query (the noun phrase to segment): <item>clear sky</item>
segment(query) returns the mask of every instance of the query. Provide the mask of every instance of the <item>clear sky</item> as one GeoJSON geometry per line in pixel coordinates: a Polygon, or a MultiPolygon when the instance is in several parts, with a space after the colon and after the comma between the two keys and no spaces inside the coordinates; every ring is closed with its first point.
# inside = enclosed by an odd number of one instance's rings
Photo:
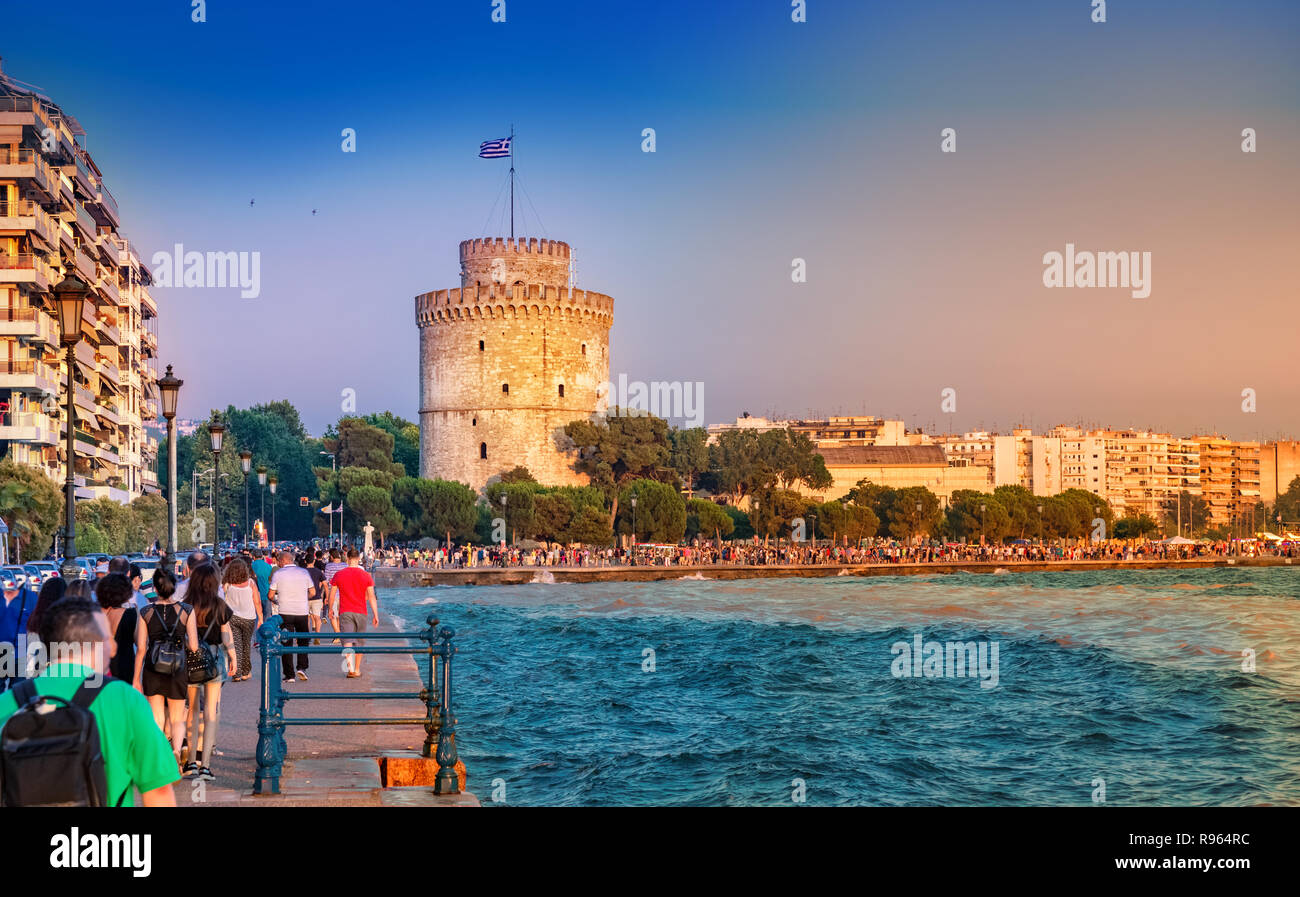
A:
{"type": "Polygon", "coordinates": [[[611,378],[704,382],[707,422],[754,414],[870,413],[944,431],[1078,422],[1257,437],[1300,434],[1300,367],[1296,362],[1300,194],[1300,3],[1179,0],[1108,3],[1106,24],[1090,22],[1090,0],[899,2],[808,0],[807,23],[792,24],[786,0],[624,2],[506,0],[507,22],[491,23],[491,0],[291,4],[212,0],[199,24],[185,0],[111,4],[69,0],[54,10],[29,3],[6,10],[0,44],[5,72],[39,87],[78,119],[123,213],[123,230],[147,258],[181,241],[187,249],[261,252],[261,296],[252,300],[226,290],[159,289],[161,359],[185,379],[180,414],[201,417],[211,407],[290,398],[314,433],[339,417],[342,390],[354,389],[359,413],[388,409],[415,420],[418,392],[414,294],[458,285],[457,242],[503,232],[497,195],[508,163],[477,159],[477,144],[515,129],[525,212],[517,232],[566,240],[578,251],[580,286],[615,296],[611,378]],[[1152,252],[1152,295],[1136,300],[1125,290],[1044,288],[1042,256],[1070,242],[1082,250],[1152,252]],[[957,153],[940,153],[940,130],[956,129],[957,153]],[[791,283],[791,259],[806,259],[807,283],[791,283]],[[940,413],[942,389],[956,389],[957,413],[940,413]],[[656,128],[657,153],[641,152],[641,130],[656,128]],[[1241,152],[1241,130],[1256,129],[1258,152],[1241,152]],[[356,129],[357,153],[341,152],[342,129],[356,129]],[[1242,389],[1257,390],[1257,412],[1242,412],[1242,389]]]}

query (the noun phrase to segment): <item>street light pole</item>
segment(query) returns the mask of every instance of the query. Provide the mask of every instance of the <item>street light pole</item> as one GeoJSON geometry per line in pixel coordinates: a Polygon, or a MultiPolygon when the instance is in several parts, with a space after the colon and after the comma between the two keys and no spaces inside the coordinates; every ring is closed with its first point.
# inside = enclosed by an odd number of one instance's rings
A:
{"type": "Polygon", "coordinates": [[[278,478],[274,475],[270,475],[268,479],[270,491],[272,495],[272,533],[271,541],[274,546],[275,540],[275,527],[276,509],[277,501],[276,497],[278,478]]]}
{"type": "Polygon", "coordinates": [[[68,275],[54,289],[60,322],[60,343],[65,347],[68,384],[67,391],[65,507],[66,520],[65,525],[64,556],[61,571],[64,579],[69,581],[80,576],[80,568],[76,565],[75,526],[75,348],[80,339],[86,300],[90,287],[74,275],[68,275]]]}
{"type": "Polygon", "coordinates": [[[168,365],[164,376],[157,381],[161,396],[163,415],[166,420],[168,447],[167,469],[168,489],[168,536],[167,553],[170,558],[175,555],[178,537],[177,528],[177,455],[175,421],[179,388],[183,385],[183,381],[175,377],[172,372],[172,366],[168,365]]]}
{"type": "MultiPolygon", "coordinates": [[[[331,458],[332,470],[332,483],[336,478],[336,453],[320,451],[319,454],[327,456],[331,458]]],[[[329,536],[329,542],[332,547],[333,540],[333,518],[334,510],[331,504],[330,513],[328,514],[329,536]]]]}
{"type": "Polygon", "coordinates": [[[227,428],[222,420],[218,411],[214,411],[208,428],[214,461],[212,488],[210,494],[210,504],[214,517],[213,552],[212,559],[215,564],[220,556],[219,546],[221,529],[219,523],[219,504],[215,501],[221,475],[219,469],[219,460],[222,449],[224,434],[227,428]]]}
{"type": "Polygon", "coordinates": [[[265,530],[265,501],[267,478],[267,469],[264,465],[257,468],[258,481],[261,487],[261,508],[260,519],[265,530]]]}
{"type": "Polygon", "coordinates": [[[248,481],[251,465],[252,453],[246,449],[240,452],[241,467],[244,475],[245,495],[245,515],[243,531],[243,542],[246,544],[248,540],[249,516],[248,487],[248,481]]]}

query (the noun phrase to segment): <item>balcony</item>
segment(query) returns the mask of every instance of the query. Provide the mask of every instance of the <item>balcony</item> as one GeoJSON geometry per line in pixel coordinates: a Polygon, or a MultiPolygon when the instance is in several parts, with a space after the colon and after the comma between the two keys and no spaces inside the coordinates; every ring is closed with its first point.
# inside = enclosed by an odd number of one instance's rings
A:
{"type": "Polygon", "coordinates": [[[75,265],[77,272],[82,279],[88,283],[93,283],[96,279],[95,264],[91,257],[83,250],[81,246],[77,246],[75,250],[75,265]]]}
{"type": "Polygon", "coordinates": [[[38,187],[43,194],[51,200],[59,195],[60,187],[59,176],[38,151],[27,147],[14,148],[5,146],[0,148],[0,179],[11,179],[25,180],[38,187]]]}
{"type": "Polygon", "coordinates": [[[30,253],[7,254],[0,252],[0,283],[32,283],[40,290],[47,291],[58,278],[52,267],[40,256],[30,253]]]}
{"type": "Polygon", "coordinates": [[[33,232],[41,238],[50,249],[56,248],[58,225],[38,204],[29,200],[20,200],[16,202],[0,201],[0,230],[24,230],[33,232]]]}
{"type": "Polygon", "coordinates": [[[82,234],[84,242],[94,243],[97,238],[97,226],[94,219],[86,210],[80,202],[76,202],[73,207],[75,224],[82,234]]]}
{"type": "Polygon", "coordinates": [[[58,370],[39,361],[30,359],[20,360],[0,360],[0,388],[36,390],[56,395],[60,394],[60,379],[58,370]]]}
{"type": "Polygon", "coordinates": [[[0,440],[48,445],[57,445],[59,440],[59,426],[48,416],[42,413],[29,411],[6,414],[0,424],[0,440]]]}
{"type": "Polygon", "coordinates": [[[32,307],[18,307],[2,306],[0,310],[0,336],[13,336],[58,346],[58,330],[53,317],[42,310],[32,307]]]}

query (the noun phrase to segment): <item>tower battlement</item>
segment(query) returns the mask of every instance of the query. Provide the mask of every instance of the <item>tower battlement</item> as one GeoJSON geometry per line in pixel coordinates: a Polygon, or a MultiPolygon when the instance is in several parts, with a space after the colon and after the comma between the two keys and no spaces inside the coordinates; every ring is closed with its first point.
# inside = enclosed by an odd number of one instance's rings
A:
{"type": "Polygon", "coordinates": [[[476,257],[498,258],[507,254],[522,254],[543,255],[568,259],[571,253],[570,246],[565,242],[545,239],[520,237],[516,238],[494,237],[486,237],[462,241],[459,245],[460,259],[463,263],[466,259],[476,257]]]}
{"type": "Polygon", "coordinates": [[[612,318],[614,298],[597,292],[535,283],[505,285],[488,283],[468,287],[432,291],[416,296],[416,318],[418,326],[423,327],[440,321],[473,320],[538,316],[542,317],[578,314],[585,317],[612,318]]]}
{"type": "Polygon", "coordinates": [[[461,241],[460,246],[461,286],[466,289],[476,285],[528,283],[536,283],[559,287],[568,285],[572,255],[569,244],[559,241],[526,237],[514,238],[490,237],[461,241]]]}

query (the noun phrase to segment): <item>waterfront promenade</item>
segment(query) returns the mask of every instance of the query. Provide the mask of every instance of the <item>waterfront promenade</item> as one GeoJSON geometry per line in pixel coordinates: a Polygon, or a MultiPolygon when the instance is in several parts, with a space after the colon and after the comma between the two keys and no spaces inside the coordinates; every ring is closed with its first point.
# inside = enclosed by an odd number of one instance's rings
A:
{"type": "Polygon", "coordinates": [[[970,573],[1126,570],[1171,570],[1237,566],[1250,567],[1300,566],[1300,560],[1286,557],[1239,557],[1211,555],[1185,559],[1150,558],[1136,559],[975,561],[823,564],[713,565],[524,566],[424,567],[376,567],[371,571],[379,588],[416,587],[442,585],[498,585],[540,582],[575,583],[629,581],[638,582],[684,579],[734,580],[747,578],[917,576],[970,573]]]}
{"type": "MultiPolygon", "coordinates": [[[[244,682],[228,682],[223,686],[222,709],[216,756],[210,764],[217,779],[202,786],[187,777],[174,786],[178,806],[479,806],[474,794],[434,796],[431,785],[385,787],[379,758],[416,762],[426,734],[421,726],[374,726],[370,725],[288,726],[285,735],[289,753],[280,782],[280,795],[252,794],[256,767],[257,729],[262,681],[260,654],[254,651],[254,677],[244,682]]],[[[347,679],[340,656],[312,654],[308,681],[284,685],[287,691],[322,692],[419,691],[423,686],[414,657],[404,654],[370,654],[365,657],[361,679],[347,679]]],[[[416,701],[364,700],[337,701],[317,700],[287,701],[285,713],[288,718],[422,716],[425,708],[416,701]]],[[[386,620],[378,629],[392,632],[392,623],[386,620]]],[[[279,676],[278,662],[272,673],[279,676]]]]}

